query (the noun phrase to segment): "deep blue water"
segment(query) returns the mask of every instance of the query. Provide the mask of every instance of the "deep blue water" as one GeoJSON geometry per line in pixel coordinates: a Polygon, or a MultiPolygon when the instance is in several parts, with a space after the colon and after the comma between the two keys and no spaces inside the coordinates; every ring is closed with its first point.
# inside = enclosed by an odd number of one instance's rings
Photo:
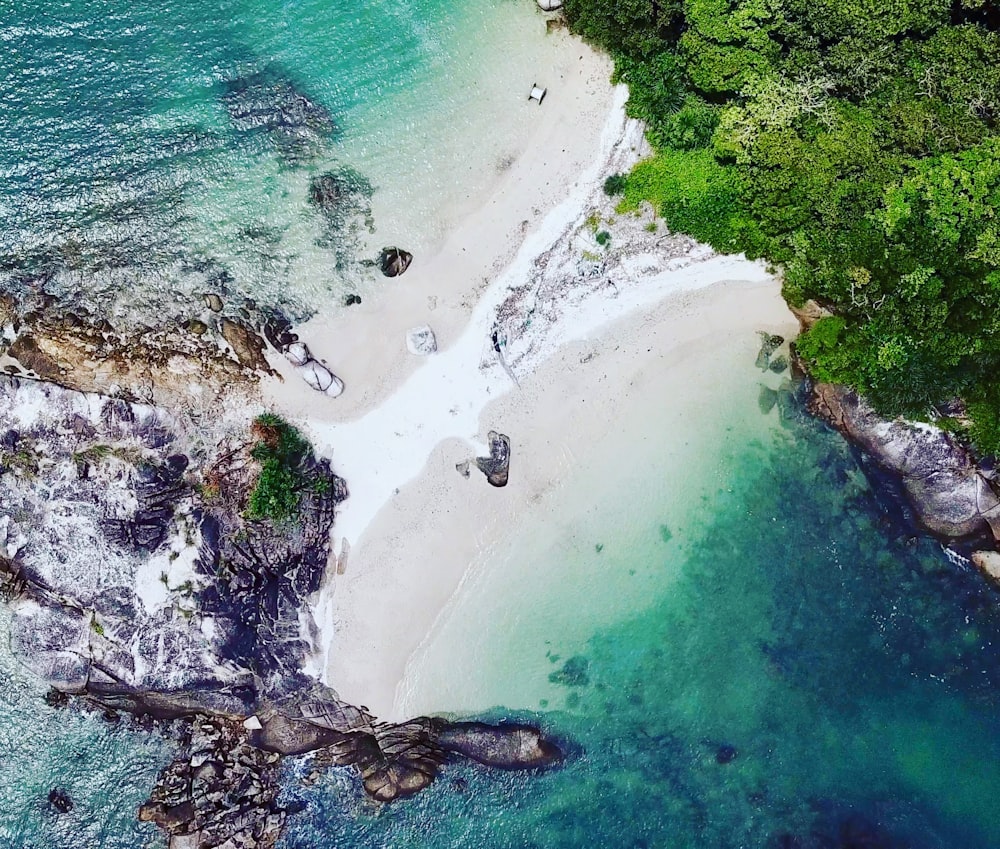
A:
{"type": "MultiPolygon", "coordinates": [[[[704,503],[700,518],[678,546],[665,539],[656,568],[680,572],[644,612],[593,634],[582,654],[572,657],[524,657],[523,666],[548,665],[565,696],[532,716],[566,744],[570,754],[562,768],[540,775],[500,774],[453,766],[430,792],[386,810],[375,810],[343,776],[334,776],[314,791],[294,790],[312,803],[290,832],[286,846],[489,847],[886,847],[986,849],[1000,844],[1000,734],[1000,623],[995,594],[975,571],[947,557],[940,545],[898,522],[896,505],[875,495],[844,441],[815,422],[794,417],[766,443],[736,444],[725,449],[731,478],[704,503]]],[[[484,624],[484,638],[501,640],[484,624]]]]}

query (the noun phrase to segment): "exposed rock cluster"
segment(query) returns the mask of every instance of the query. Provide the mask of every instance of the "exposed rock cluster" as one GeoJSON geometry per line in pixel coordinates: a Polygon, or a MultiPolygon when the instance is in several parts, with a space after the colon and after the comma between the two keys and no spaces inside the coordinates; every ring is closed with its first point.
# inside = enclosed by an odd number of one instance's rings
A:
{"type": "Polygon", "coordinates": [[[200,849],[204,847],[224,847],[228,849],[271,849],[279,839],[287,813],[278,803],[280,756],[252,746],[241,722],[216,717],[198,716],[188,725],[181,737],[183,753],[161,775],[148,801],[139,809],[139,820],[154,822],[169,835],[169,849],[200,849]]]}
{"type": "MultiPolygon", "coordinates": [[[[276,805],[279,758],[311,754],[317,764],[353,766],[371,797],[386,802],[425,788],[449,758],[462,757],[500,768],[542,767],[558,761],[559,750],[528,726],[494,726],[419,718],[398,725],[386,725],[301,673],[303,661],[315,648],[308,598],[318,589],[327,564],[335,506],[348,496],[346,484],[305,447],[292,468],[297,502],[292,519],[250,518],[247,505],[261,477],[264,462],[257,448],[274,437],[274,426],[259,418],[250,431],[236,430],[212,445],[164,409],[15,377],[0,377],[0,592],[13,608],[10,644],[23,663],[54,687],[51,702],[59,705],[67,692],[110,711],[125,711],[184,724],[184,754],[165,771],[141,815],[166,829],[173,849],[264,847],[272,846],[288,813],[276,805]]],[[[493,476],[506,475],[506,460],[498,454],[493,476]]],[[[497,446],[510,450],[504,436],[491,434],[497,446]]]]}
{"type": "Polygon", "coordinates": [[[98,320],[84,312],[77,313],[50,298],[38,299],[24,317],[19,317],[18,307],[10,297],[0,302],[0,363],[8,374],[22,375],[83,392],[117,396],[125,400],[160,404],[172,408],[211,406],[232,387],[244,385],[271,371],[264,354],[268,334],[275,348],[294,340],[286,320],[244,307],[245,316],[220,315],[214,307],[224,308],[217,294],[205,296],[203,313],[184,322],[169,321],[157,327],[115,327],[105,319],[98,320]]]}
{"type": "Polygon", "coordinates": [[[903,489],[921,523],[932,533],[949,538],[961,538],[984,534],[1000,540],[1000,504],[993,472],[980,467],[972,453],[951,435],[934,425],[900,419],[888,420],[878,415],[870,405],[854,391],[842,386],[818,383],[813,386],[811,408],[814,413],[829,422],[887,470],[899,476],[903,489]]]}

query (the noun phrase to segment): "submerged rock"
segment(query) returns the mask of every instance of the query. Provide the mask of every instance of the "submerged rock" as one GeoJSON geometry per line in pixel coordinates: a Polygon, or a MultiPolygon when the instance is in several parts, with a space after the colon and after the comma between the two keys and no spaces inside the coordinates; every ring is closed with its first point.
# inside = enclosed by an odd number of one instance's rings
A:
{"type": "Polygon", "coordinates": [[[68,813],[73,809],[74,805],[72,799],[66,791],[60,788],[53,788],[49,793],[47,798],[50,805],[59,813],[68,813]]]}
{"type": "Polygon", "coordinates": [[[785,341],[783,337],[779,335],[774,335],[763,332],[758,332],[761,339],[761,347],[758,353],[755,364],[760,370],[765,371],[770,367],[770,362],[771,356],[785,341]]]}
{"type": "Polygon", "coordinates": [[[384,276],[389,277],[395,277],[404,273],[408,268],[412,261],[412,254],[396,247],[385,247],[381,253],[378,262],[380,268],[384,276]]]}
{"type": "Polygon", "coordinates": [[[350,186],[336,174],[328,173],[314,178],[310,183],[309,196],[312,203],[322,212],[327,215],[335,215],[350,196],[351,190],[350,186]]]}
{"type": "Polygon", "coordinates": [[[237,131],[249,134],[260,133],[268,139],[283,158],[294,163],[304,162],[319,153],[327,141],[337,133],[337,126],[330,112],[298,88],[291,80],[273,67],[225,82],[221,99],[237,131]]]}
{"type": "Polygon", "coordinates": [[[728,744],[724,744],[719,746],[716,752],[715,757],[717,764],[724,765],[730,763],[737,757],[738,753],[737,749],[733,746],[728,744]]]}
{"type": "Polygon", "coordinates": [[[778,392],[767,386],[761,385],[759,390],[758,399],[758,406],[762,414],[766,415],[773,410],[778,401],[778,392]]]}
{"type": "Polygon", "coordinates": [[[490,484],[496,487],[504,487],[508,481],[510,458],[510,442],[508,437],[495,431],[490,431],[488,435],[490,451],[490,457],[477,457],[475,461],[477,468],[485,474],[490,484]]]}

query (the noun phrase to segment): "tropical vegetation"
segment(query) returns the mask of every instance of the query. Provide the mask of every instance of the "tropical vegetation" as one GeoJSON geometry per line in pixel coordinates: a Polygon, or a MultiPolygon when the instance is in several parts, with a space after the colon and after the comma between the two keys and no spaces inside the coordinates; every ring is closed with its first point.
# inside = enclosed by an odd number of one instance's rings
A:
{"type": "Polygon", "coordinates": [[[1000,0],[565,0],[565,11],[573,29],[614,54],[617,78],[630,86],[629,113],[644,120],[656,155],[605,189],[622,193],[622,210],[650,200],[671,228],[710,243],[718,250],[763,257],[782,268],[785,298],[795,307],[812,298],[829,312],[798,339],[798,350],[816,377],[853,385],[886,413],[933,414],[935,406],[961,397],[971,420],[969,433],[984,453],[1000,452],[1000,0]]]}
{"type": "Polygon", "coordinates": [[[252,430],[255,442],[250,455],[260,463],[260,471],[255,485],[250,494],[245,514],[249,520],[267,519],[281,521],[291,518],[299,506],[302,490],[306,484],[301,470],[303,461],[309,450],[309,444],[296,429],[277,415],[265,414],[255,418],[252,430]]]}

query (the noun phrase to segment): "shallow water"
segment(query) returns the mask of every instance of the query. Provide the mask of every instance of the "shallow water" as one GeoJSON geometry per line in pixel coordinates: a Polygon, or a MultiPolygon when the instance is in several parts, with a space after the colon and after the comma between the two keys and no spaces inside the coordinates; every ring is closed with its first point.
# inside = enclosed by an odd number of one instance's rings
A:
{"type": "Polygon", "coordinates": [[[133,849],[164,845],[156,827],[137,821],[137,808],[146,800],[159,771],[172,759],[172,748],[162,737],[135,728],[128,720],[110,722],[93,713],[48,706],[44,701],[45,688],[30,678],[10,654],[6,638],[10,617],[5,609],[0,609],[0,708],[0,846],[21,849],[77,849],[93,847],[104,849],[133,849]],[[48,801],[49,793],[56,788],[69,795],[74,808],[67,813],[59,813],[48,801]]]}
{"type": "Polygon", "coordinates": [[[300,318],[352,289],[374,284],[373,274],[358,262],[387,241],[421,253],[436,244],[457,204],[482,191],[531,125],[524,95],[530,69],[547,60],[544,23],[531,4],[503,0],[461,5],[432,0],[403,4],[380,0],[361,4],[312,0],[272,5],[255,0],[116,4],[101,0],[56,5],[33,1],[0,4],[0,81],[6,96],[0,123],[0,291],[46,291],[94,312],[149,322],[198,310],[197,294],[209,290],[280,307],[300,318]],[[310,178],[329,171],[355,174],[374,191],[354,197],[355,213],[332,229],[307,202],[310,178]]]}
{"type": "Polygon", "coordinates": [[[1000,624],[995,595],[977,574],[951,562],[939,546],[888,519],[894,508],[879,501],[843,440],[812,421],[771,411],[762,435],[756,402],[728,407],[730,438],[717,443],[715,473],[683,512],[654,457],[630,477],[629,521],[622,522],[621,492],[612,487],[602,509],[541,538],[532,561],[529,542],[516,549],[524,571],[548,574],[522,593],[516,569],[505,592],[464,591],[417,670],[416,699],[429,698],[448,674],[475,700],[505,692],[510,698],[491,713],[502,717],[519,708],[565,742],[569,755],[563,767],[541,775],[497,774],[469,767],[450,767],[438,785],[414,800],[377,812],[337,776],[307,796],[313,805],[295,822],[286,846],[339,845],[413,847],[461,846],[890,847],[983,849],[1000,844],[1000,805],[994,792],[1000,777],[1000,624]],[[586,582],[597,579],[608,602],[596,612],[586,582]],[[625,574],[609,579],[591,564],[602,557],[625,574]],[[631,581],[641,587],[623,604],[617,596],[631,581]]]}
{"type": "MultiPolygon", "coordinates": [[[[775,847],[895,846],[974,849],[1000,845],[999,622],[995,595],[975,573],[950,561],[936,544],[895,525],[841,440],[811,421],[760,417],[754,381],[675,423],[659,417],[629,423],[627,460],[614,486],[565,487],[551,511],[567,520],[534,526],[517,553],[517,569],[537,576],[527,604],[504,593],[467,593],[438,634],[467,636],[428,650],[422,669],[423,706],[527,714],[563,741],[569,755],[563,767],[536,776],[449,766],[440,782],[413,800],[379,809],[363,799],[355,781],[336,771],[307,791],[290,774],[289,791],[310,803],[293,821],[285,846],[486,847],[566,846],[775,847]],[[667,453],[657,436],[669,426],[689,427],[692,443],[667,453]],[[679,456],[694,464],[678,476],[679,456]]],[[[372,284],[356,250],[386,241],[426,250],[439,238],[455,205],[489,183],[523,130],[523,68],[546,47],[531,3],[337,3],[306,0],[280,5],[240,0],[218,3],[0,2],[0,79],[7,107],[0,114],[0,290],[47,290],[95,310],[142,319],[190,314],[195,294],[210,288],[305,315],[351,288],[372,284]],[[242,78],[306,97],[319,110],[302,136],[231,116],[226,106],[227,83],[242,78]],[[312,176],[346,167],[372,185],[372,197],[359,193],[353,225],[332,233],[305,201],[312,176]]],[[[133,816],[171,752],[158,737],[51,707],[3,649],[0,662],[0,846],[163,846],[160,836],[133,816]],[[66,789],[76,806],[60,817],[45,800],[53,787],[66,789]]]]}

